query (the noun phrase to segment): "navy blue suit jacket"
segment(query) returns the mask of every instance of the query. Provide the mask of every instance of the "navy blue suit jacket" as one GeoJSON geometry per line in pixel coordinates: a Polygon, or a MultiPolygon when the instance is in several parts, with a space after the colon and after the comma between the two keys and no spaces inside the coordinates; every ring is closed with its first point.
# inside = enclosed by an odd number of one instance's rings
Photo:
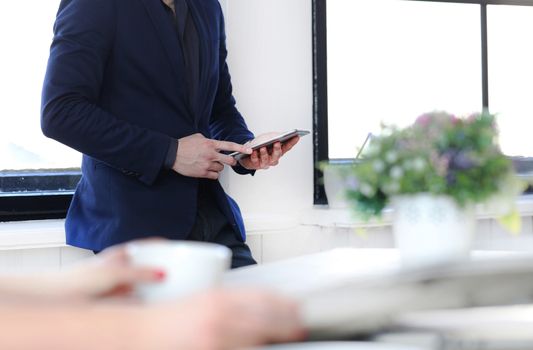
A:
{"type": "MultiPolygon", "coordinates": [[[[208,138],[244,143],[254,137],[236,108],[226,60],[224,21],[218,0],[189,0],[189,8],[200,38],[200,75],[199,92],[195,101],[191,101],[186,81],[186,69],[178,35],[160,0],[62,0],[57,17],[43,92],[41,124],[44,134],[83,153],[82,176],[69,210],[66,223],[67,243],[88,249],[99,250],[118,243],[149,236],[159,236],[175,239],[186,239],[195,221],[198,179],[182,176],[164,167],[165,157],[171,140],[199,133],[208,138]]],[[[212,186],[219,205],[235,229],[236,234],[244,240],[245,234],[240,212],[235,202],[226,195],[218,182],[213,180],[212,186]]]]}

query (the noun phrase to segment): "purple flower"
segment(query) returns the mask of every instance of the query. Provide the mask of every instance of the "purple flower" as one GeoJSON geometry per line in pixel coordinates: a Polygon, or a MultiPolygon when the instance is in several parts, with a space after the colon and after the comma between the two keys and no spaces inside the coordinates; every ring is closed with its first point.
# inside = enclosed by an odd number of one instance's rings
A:
{"type": "Polygon", "coordinates": [[[446,181],[448,186],[452,186],[456,184],[457,179],[456,175],[454,171],[450,171],[446,176],[446,181]]]}
{"type": "Polygon", "coordinates": [[[431,114],[427,114],[427,113],[418,117],[415,122],[415,125],[426,127],[430,124],[432,118],[431,114]]]}
{"type": "Polygon", "coordinates": [[[449,168],[455,170],[467,170],[472,168],[478,165],[478,161],[475,160],[468,152],[463,150],[457,151],[451,151],[450,157],[449,168]]]}
{"type": "Polygon", "coordinates": [[[456,125],[460,123],[461,121],[462,120],[454,115],[452,115],[450,116],[452,125],[456,125]]]}
{"type": "Polygon", "coordinates": [[[355,176],[349,176],[345,178],[345,184],[348,189],[353,190],[357,190],[359,186],[359,182],[355,176]]]}

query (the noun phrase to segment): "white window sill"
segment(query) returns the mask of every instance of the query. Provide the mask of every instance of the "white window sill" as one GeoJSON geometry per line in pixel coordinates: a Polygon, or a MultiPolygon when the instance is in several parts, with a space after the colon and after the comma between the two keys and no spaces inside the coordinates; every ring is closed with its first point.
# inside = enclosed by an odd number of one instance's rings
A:
{"type": "MultiPolygon", "coordinates": [[[[330,228],[346,228],[390,226],[392,210],[387,210],[382,220],[366,222],[356,218],[350,209],[330,209],[326,206],[315,206],[315,207],[302,211],[298,221],[297,215],[256,214],[249,213],[244,215],[248,236],[259,236],[272,233],[285,233],[289,231],[296,231],[300,225],[330,228]]],[[[20,222],[0,223],[0,250],[29,249],[59,247],[65,247],[64,220],[42,220],[44,221],[20,222]]],[[[520,215],[524,217],[533,216],[533,195],[523,195],[516,201],[520,215]]],[[[477,214],[479,219],[495,218],[496,214],[479,210],[477,214]]]]}
{"type": "Polygon", "coordinates": [[[64,220],[41,220],[39,221],[14,222],[0,223],[0,250],[25,249],[61,247],[66,246],[64,228],[64,220]]]}
{"type": "MultiPolygon", "coordinates": [[[[310,209],[304,211],[300,217],[300,223],[305,226],[316,226],[326,228],[357,228],[390,226],[392,218],[392,209],[385,209],[383,217],[379,220],[373,219],[369,221],[358,218],[350,208],[335,209],[331,209],[326,205],[317,205],[310,209]]],[[[519,214],[523,217],[533,216],[533,194],[519,196],[516,203],[519,214]]],[[[488,211],[484,208],[479,207],[476,214],[479,220],[486,219],[494,219],[498,217],[496,213],[488,211]]]]}
{"type": "MultiPolygon", "coordinates": [[[[30,249],[60,247],[66,247],[64,225],[64,220],[42,220],[40,221],[10,222],[0,223],[0,250],[30,249]]],[[[267,233],[285,232],[296,229],[300,223],[293,217],[283,215],[267,214],[251,214],[245,216],[245,224],[248,236],[258,236],[267,233]]]]}

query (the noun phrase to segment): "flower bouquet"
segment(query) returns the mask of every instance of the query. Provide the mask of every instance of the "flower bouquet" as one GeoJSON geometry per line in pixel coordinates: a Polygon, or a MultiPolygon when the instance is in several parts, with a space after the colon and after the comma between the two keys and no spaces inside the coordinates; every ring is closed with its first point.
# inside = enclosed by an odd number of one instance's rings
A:
{"type": "MultiPolygon", "coordinates": [[[[373,137],[368,147],[362,155],[361,161],[352,168],[347,182],[351,184],[347,192],[348,201],[353,204],[357,212],[367,218],[381,215],[384,208],[391,203],[395,210],[395,218],[402,214],[410,220],[403,221],[404,229],[409,230],[420,246],[421,236],[429,237],[428,231],[434,231],[442,228],[449,233],[461,231],[460,227],[468,226],[467,230],[472,232],[473,205],[481,203],[505,203],[502,218],[507,227],[515,230],[519,229],[520,219],[513,207],[517,195],[523,188],[514,174],[512,163],[500,150],[497,140],[497,131],[494,115],[487,113],[474,114],[464,118],[460,118],[445,112],[432,112],[419,117],[413,125],[402,129],[384,126],[381,135],[373,137]],[[429,204],[428,199],[438,199],[435,205],[429,204]],[[416,230],[415,226],[421,222],[423,227],[416,230]],[[444,226],[443,222],[449,222],[453,226],[444,226]],[[454,208],[454,214],[447,208],[454,208]]],[[[401,225],[393,220],[393,230],[396,224],[401,225]]]]}

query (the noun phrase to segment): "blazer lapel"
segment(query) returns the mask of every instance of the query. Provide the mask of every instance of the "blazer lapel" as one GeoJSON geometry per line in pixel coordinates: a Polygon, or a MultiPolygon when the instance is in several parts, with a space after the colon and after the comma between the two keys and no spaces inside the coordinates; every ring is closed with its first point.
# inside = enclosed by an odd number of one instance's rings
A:
{"type": "MultiPolygon", "coordinates": [[[[159,0],[140,0],[144,5],[157,32],[170,63],[177,79],[184,80],[184,73],[185,65],[183,58],[181,46],[175,29],[170,20],[166,20],[168,15],[159,0]]],[[[186,106],[190,113],[190,118],[194,119],[194,113],[190,110],[191,108],[188,97],[187,99],[186,106]]]]}

